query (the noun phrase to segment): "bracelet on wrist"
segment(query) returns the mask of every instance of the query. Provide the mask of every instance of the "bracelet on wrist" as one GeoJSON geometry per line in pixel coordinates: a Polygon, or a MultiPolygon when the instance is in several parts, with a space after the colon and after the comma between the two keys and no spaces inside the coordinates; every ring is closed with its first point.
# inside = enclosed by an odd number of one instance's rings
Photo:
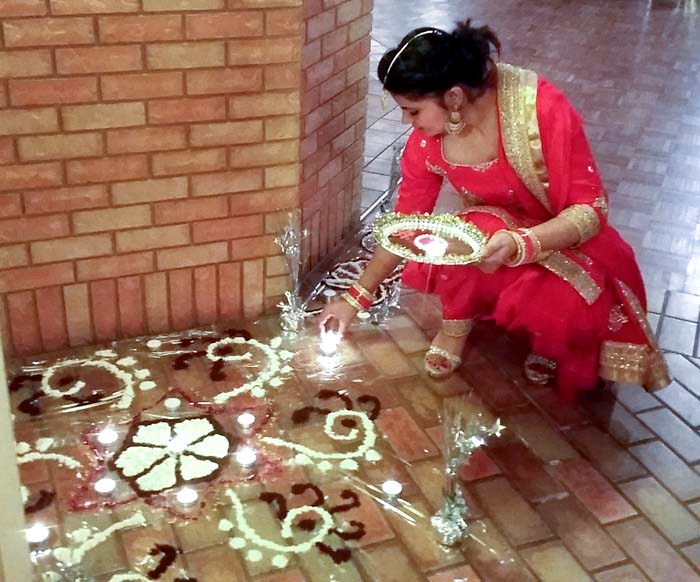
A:
{"type": "Polygon", "coordinates": [[[343,298],[354,307],[360,311],[364,311],[369,310],[373,303],[375,298],[369,291],[358,283],[355,283],[343,294],[343,298]]]}
{"type": "Polygon", "coordinates": [[[346,292],[341,295],[341,298],[349,304],[355,309],[359,312],[364,310],[363,306],[352,296],[347,292],[346,292]]]}

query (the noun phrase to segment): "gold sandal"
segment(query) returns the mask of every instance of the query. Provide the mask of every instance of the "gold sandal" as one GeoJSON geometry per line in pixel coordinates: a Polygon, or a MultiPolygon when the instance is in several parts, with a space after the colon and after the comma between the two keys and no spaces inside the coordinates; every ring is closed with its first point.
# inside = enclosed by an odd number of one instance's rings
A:
{"type": "MultiPolygon", "coordinates": [[[[424,368],[427,374],[432,377],[438,379],[444,379],[451,375],[462,363],[461,357],[435,345],[431,345],[424,358],[424,368]],[[437,356],[447,364],[445,365],[436,365],[430,362],[432,356],[437,356]]],[[[443,320],[441,330],[444,335],[457,338],[467,336],[473,327],[473,321],[468,319],[460,320],[443,320]]]]}
{"type": "Polygon", "coordinates": [[[443,379],[449,377],[462,363],[462,358],[453,354],[446,350],[433,345],[431,345],[424,358],[424,368],[427,374],[433,378],[438,379],[443,379]],[[445,361],[447,365],[436,365],[431,362],[431,356],[438,356],[445,361]]]}

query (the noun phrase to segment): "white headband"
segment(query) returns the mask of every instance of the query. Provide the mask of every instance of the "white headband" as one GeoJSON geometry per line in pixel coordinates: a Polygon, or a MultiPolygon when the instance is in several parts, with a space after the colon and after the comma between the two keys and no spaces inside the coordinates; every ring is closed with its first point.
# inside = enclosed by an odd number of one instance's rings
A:
{"type": "Polygon", "coordinates": [[[395,63],[406,48],[416,39],[422,36],[429,34],[446,34],[445,32],[437,29],[432,29],[418,33],[408,40],[397,52],[391,61],[388,67],[384,77],[383,84],[386,84],[386,80],[387,80],[391,70],[395,63]]]}

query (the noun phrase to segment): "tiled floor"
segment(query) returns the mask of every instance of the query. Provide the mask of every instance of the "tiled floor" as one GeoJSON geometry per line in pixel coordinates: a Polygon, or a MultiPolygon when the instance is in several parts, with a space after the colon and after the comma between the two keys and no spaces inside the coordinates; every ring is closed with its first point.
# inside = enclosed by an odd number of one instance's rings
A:
{"type": "MultiPolygon", "coordinates": [[[[38,395],[38,376],[14,381],[18,439],[38,450],[43,436],[45,452],[68,455],[83,465],[70,471],[50,458],[22,464],[22,478],[29,490],[30,524],[47,524],[51,532],[50,543],[35,555],[41,570],[57,570],[48,548],[80,546],[76,531],[85,526],[92,535],[116,524],[117,530],[86,553],[82,563],[55,580],[113,582],[150,580],[214,582],[253,580],[269,582],[501,580],[505,581],[654,580],[659,582],[700,580],[700,368],[686,355],[668,354],[675,381],[669,388],[651,395],[632,385],[615,386],[612,394],[594,393],[573,407],[560,404],[549,387],[529,385],[520,374],[525,348],[488,325],[475,328],[458,375],[446,381],[434,382],[422,372],[422,357],[440,317],[438,307],[419,293],[403,293],[400,310],[382,326],[358,322],[333,360],[320,357],[318,338],[312,326],[296,340],[287,338],[280,348],[270,339],[280,332],[276,318],[244,326],[260,344],[240,344],[253,354],[250,359],[215,364],[216,357],[233,353],[211,343],[220,335],[172,336],[154,348],[146,339],[118,343],[113,352],[74,351],[70,356],[105,360],[136,378],[134,401],[128,409],[109,408],[123,398],[120,382],[99,369],[64,363],[50,379],[50,386],[66,392],[77,380],[86,383],[74,396],[85,397],[99,389],[103,406],[38,395]],[[237,449],[244,443],[259,452],[254,470],[243,470],[232,453],[220,461],[223,472],[194,485],[201,501],[188,506],[174,498],[179,486],[154,496],[137,497],[132,487],[105,461],[123,449],[130,430],[142,423],[182,421],[191,416],[211,418],[237,449]],[[447,400],[489,420],[499,416],[508,430],[477,452],[459,474],[469,506],[472,537],[453,550],[436,544],[428,518],[439,507],[443,482],[441,460],[443,403],[447,400]],[[358,533],[358,538],[322,540],[337,551],[350,550],[338,563],[318,549],[288,554],[280,566],[279,555],[254,538],[280,543],[281,502],[293,507],[315,503],[310,492],[319,492],[339,531],[358,533]],[[326,467],[312,450],[310,464],[287,464],[294,456],[273,440],[281,438],[323,453],[350,454],[373,433],[376,457],[358,457],[357,469],[335,463],[326,467]],[[281,383],[263,382],[264,395],[246,391],[217,406],[215,396],[256,378],[283,348],[295,353],[281,383]],[[355,409],[367,422],[347,444],[333,442],[323,428],[330,410],[355,409]],[[401,500],[390,504],[377,488],[389,478],[403,485],[401,500]],[[241,410],[251,410],[257,418],[254,432],[243,431],[235,422],[241,410]],[[116,479],[116,490],[107,496],[92,491],[97,481],[105,476],[116,479]],[[168,549],[175,559],[162,578],[150,578],[168,549]],[[117,443],[105,445],[95,439],[105,426],[117,429],[117,443]],[[145,523],[121,530],[119,524],[142,510],[145,523]],[[178,410],[166,408],[165,397],[181,399],[178,410]],[[234,491],[243,505],[238,510],[226,491],[234,491]],[[119,578],[129,572],[143,577],[119,578]],[[240,514],[250,527],[240,527],[240,514]]],[[[305,541],[301,517],[316,517],[307,512],[295,519],[294,543],[305,541]]],[[[47,375],[48,363],[23,371],[47,375]]],[[[345,435],[351,427],[336,421],[337,432],[345,435]]]]}
{"type": "MultiPolygon", "coordinates": [[[[616,385],[611,393],[594,393],[572,406],[561,405],[549,387],[528,385],[520,371],[526,348],[489,326],[477,326],[470,339],[460,374],[442,383],[429,380],[422,371],[422,356],[441,318],[436,305],[420,294],[404,293],[400,309],[383,327],[359,322],[341,346],[338,360],[321,359],[313,328],[278,347],[271,339],[279,333],[277,319],[236,323],[261,344],[232,341],[233,351],[205,352],[219,336],[163,338],[163,344],[149,346],[146,339],[116,345],[96,358],[113,366],[87,368],[76,363],[54,375],[49,385],[63,392],[78,387],[68,398],[41,396],[38,376],[14,382],[18,438],[33,450],[68,455],[82,463],[78,470],[58,466],[55,458],[21,465],[24,483],[28,486],[31,524],[40,522],[51,528],[48,545],[36,546],[41,570],[56,569],[48,548],[80,546],[83,537],[112,527],[112,532],[57,581],[261,582],[700,581],[700,353],[698,352],[700,274],[700,16],[691,12],[692,2],[566,2],[564,0],[399,3],[398,0],[377,0],[373,62],[387,45],[393,44],[409,29],[427,23],[445,26],[466,14],[494,25],[504,41],[504,60],[531,65],[562,85],[588,120],[588,129],[612,198],[612,220],[635,246],[649,286],[651,319],[665,349],[675,382],[663,391],[649,394],[632,385],[616,385]],[[194,414],[217,422],[217,431],[230,437],[230,453],[242,443],[254,447],[260,454],[253,470],[243,469],[232,454],[221,460],[219,473],[193,486],[200,494],[200,503],[182,505],[172,494],[136,499],[132,487],[105,465],[105,453],[122,449],[129,427],[154,420],[174,423],[194,414]],[[440,506],[443,462],[440,456],[443,401],[457,402],[469,411],[500,418],[508,428],[500,439],[493,439],[461,471],[473,535],[458,548],[444,549],[435,542],[427,519],[440,506]],[[290,369],[217,406],[216,395],[257,379],[284,349],[294,353],[290,369]],[[351,407],[357,414],[338,418],[353,422],[357,432],[347,443],[332,441],[324,430],[329,411],[351,407]],[[291,540],[280,537],[284,508],[320,504],[313,514],[296,517],[291,540]],[[321,528],[318,516],[331,515],[323,544],[286,554],[275,544],[304,546],[321,528]],[[116,409],[90,403],[90,397],[107,404],[123,402],[125,372],[134,381],[135,399],[128,408],[116,409]],[[376,434],[375,453],[358,459],[357,467],[339,462],[376,434]],[[390,503],[375,487],[395,478],[404,486],[400,501],[390,503]],[[94,493],[93,485],[106,469],[118,484],[112,495],[94,493]],[[117,429],[117,442],[106,446],[95,441],[96,431],[109,425],[117,429]],[[236,425],[237,413],[250,409],[257,419],[253,432],[236,425]],[[300,459],[274,439],[296,443],[313,451],[300,459]],[[117,526],[143,512],[143,524],[121,530],[117,526]],[[252,359],[216,362],[248,348],[252,359]],[[180,409],[166,409],[164,397],[180,398],[180,409]]],[[[371,86],[365,186],[369,195],[383,191],[392,157],[390,146],[403,132],[395,110],[381,111],[376,81],[371,86]]],[[[89,357],[95,350],[76,350],[70,357],[89,357]]],[[[50,362],[26,372],[45,375],[50,362]]],[[[336,428],[342,435],[353,429],[351,422],[336,428]]],[[[229,337],[242,337],[241,330],[229,330],[229,337]]]]}

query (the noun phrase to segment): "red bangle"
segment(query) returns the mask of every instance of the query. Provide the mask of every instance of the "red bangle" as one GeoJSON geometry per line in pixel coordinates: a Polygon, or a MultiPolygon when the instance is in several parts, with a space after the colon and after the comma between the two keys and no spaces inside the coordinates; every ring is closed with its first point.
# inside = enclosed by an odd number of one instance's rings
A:
{"type": "Polygon", "coordinates": [[[357,302],[361,306],[363,310],[369,310],[373,302],[372,298],[370,298],[364,293],[354,285],[352,287],[348,288],[347,292],[349,296],[357,302]]]}

